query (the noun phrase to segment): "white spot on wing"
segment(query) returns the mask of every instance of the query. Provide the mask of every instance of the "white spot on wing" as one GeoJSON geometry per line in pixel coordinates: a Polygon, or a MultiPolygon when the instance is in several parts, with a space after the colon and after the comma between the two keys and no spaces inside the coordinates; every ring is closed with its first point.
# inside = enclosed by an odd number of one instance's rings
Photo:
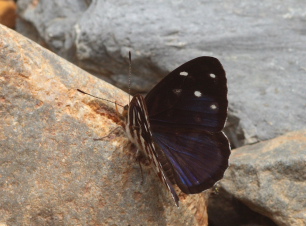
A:
{"type": "Polygon", "coordinates": [[[201,97],[202,95],[203,94],[199,91],[195,91],[194,94],[196,97],[201,97]]]}
{"type": "Polygon", "coordinates": [[[209,107],[214,110],[218,108],[217,107],[215,104],[213,104],[209,107]]]}
{"type": "Polygon", "coordinates": [[[210,75],[211,78],[216,78],[216,75],[212,73],[210,75]]]}
{"type": "Polygon", "coordinates": [[[187,76],[188,74],[189,73],[184,71],[179,73],[181,74],[179,75],[183,76],[187,76]]]}

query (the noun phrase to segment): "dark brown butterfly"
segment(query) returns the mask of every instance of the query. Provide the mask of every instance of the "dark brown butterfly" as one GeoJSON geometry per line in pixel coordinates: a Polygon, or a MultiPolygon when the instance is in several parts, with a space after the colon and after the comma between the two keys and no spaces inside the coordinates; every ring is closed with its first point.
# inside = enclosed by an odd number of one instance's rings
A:
{"type": "Polygon", "coordinates": [[[213,186],[223,175],[228,166],[228,161],[230,153],[230,146],[227,138],[222,131],[226,122],[228,105],[227,94],[227,81],[224,69],[221,64],[216,58],[204,56],[192,60],[182,65],[170,73],[161,81],[144,97],[140,95],[134,96],[129,104],[124,107],[123,115],[125,123],[124,127],[129,138],[153,165],[162,181],[167,185],[178,207],[179,199],[172,184],[176,184],[184,193],[191,194],[199,193],[213,186]]]}

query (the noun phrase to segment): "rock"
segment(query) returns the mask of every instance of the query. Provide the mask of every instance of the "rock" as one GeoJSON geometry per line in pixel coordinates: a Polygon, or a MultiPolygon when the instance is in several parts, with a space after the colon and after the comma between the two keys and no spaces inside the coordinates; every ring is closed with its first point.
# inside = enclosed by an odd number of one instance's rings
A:
{"type": "Polygon", "coordinates": [[[6,26],[11,28],[15,28],[16,22],[17,13],[16,12],[16,4],[14,1],[10,0],[0,0],[0,24],[2,24],[6,26]]]}
{"type": "Polygon", "coordinates": [[[181,207],[177,209],[169,193],[151,169],[144,168],[144,179],[143,184],[140,170],[122,130],[98,142],[93,139],[105,136],[113,129],[119,127],[119,123],[114,104],[95,99],[77,92],[77,88],[109,100],[114,100],[123,105],[128,103],[127,94],[87,73],[13,31],[0,25],[0,48],[0,128],[0,225],[166,225],[207,225],[205,194],[189,196],[181,194],[181,207]]]}
{"type": "MultiPolygon", "coordinates": [[[[220,206],[221,200],[225,197],[226,202],[233,200],[229,194],[239,201],[234,201],[234,205],[230,204],[224,205],[222,210],[215,208],[218,212],[212,213],[208,216],[212,217],[215,214],[217,222],[229,222],[225,217],[220,217],[219,211],[224,211],[222,216],[236,216],[237,219],[245,216],[240,205],[240,216],[237,217],[237,203],[240,202],[255,212],[267,217],[274,221],[277,226],[299,226],[306,225],[306,142],[306,130],[302,130],[289,133],[271,140],[243,147],[233,150],[230,159],[230,167],[226,172],[224,178],[219,183],[222,193],[228,195],[224,196],[220,195],[220,199],[214,201],[220,206]],[[229,208],[229,213],[235,213],[234,215],[226,213],[229,208]],[[236,210],[231,210],[235,206],[236,210]]],[[[268,224],[260,224],[263,225],[275,225],[264,221],[268,224]]]]}
{"type": "Polygon", "coordinates": [[[246,226],[277,226],[272,220],[265,216],[259,213],[253,211],[243,203],[237,199],[231,194],[226,191],[220,186],[216,186],[217,189],[210,195],[208,203],[209,226],[220,226],[224,225],[229,226],[235,226],[239,225],[246,226]]]}
{"type": "Polygon", "coordinates": [[[138,92],[146,92],[171,70],[190,59],[203,55],[210,55],[219,58],[228,73],[230,113],[228,133],[231,138],[233,147],[237,147],[263,140],[271,139],[287,132],[306,128],[306,118],[304,114],[306,107],[304,98],[306,94],[304,86],[306,82],[305,70],[306,66],[305,46],[306,38],[303,32],[306,1],[287,0],[281,4],[277,1],[266,1],[259,4],[252,2],[242,2],[238,0],[216,1],[204,2],[193,0],[189,3],[174,0],[154,2],[125,1],[121,0],[114,2],[91,0],[93,1],[39,1],[36,5],[30,4],[31,0],[18,0],[20,18],[17,30],[27,34],[38,33],[37,40],[57,53],[96,75],[126,90],[128,82],[126,60],[129,50],[132,50],[133,64],[132,88],[138,92]],[[29,32],[25,31],[24,27],[28,28],[29,32]]]}

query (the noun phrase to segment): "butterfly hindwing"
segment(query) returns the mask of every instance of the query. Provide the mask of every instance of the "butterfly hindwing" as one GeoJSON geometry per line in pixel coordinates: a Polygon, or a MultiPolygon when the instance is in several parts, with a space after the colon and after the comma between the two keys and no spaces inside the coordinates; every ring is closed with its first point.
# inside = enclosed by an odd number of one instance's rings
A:
{"type": "Polygon", "coordinates": [[[228,166],[228,159],[230,152],[229,145],[226,137],[222,132],[218,133],[194,132],[190,130],[180,131],[178,128],[171,132],[164,130],[158,130],[153,135],[155,142],[163,151],[168,158],[169,161],[173,167],[175,182],[184,193],[190,194],[198,193],[211,187],[219,180],[223,177],[224,172],[228,166]]]}

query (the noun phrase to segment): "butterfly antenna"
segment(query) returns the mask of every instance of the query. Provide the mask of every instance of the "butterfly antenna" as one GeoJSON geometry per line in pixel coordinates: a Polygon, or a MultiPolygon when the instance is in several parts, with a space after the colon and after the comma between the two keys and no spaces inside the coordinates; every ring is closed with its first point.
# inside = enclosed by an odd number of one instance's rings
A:
{"type": "Polygon", "coordinates": [[[118,106],[124,107],[124,106],[117,103],[118,102],[111,101],[107,99],[101,98],[88,93],[83,91],[79,89],[76,90],[80,92],[80,93],[88,95],[93,97],[99,99],[112,103],[116,104],[114,105],[120,105],[118,106]]]}
{"type": "Polygon", "coordinates": [[[129,104],[130,102],[130,94],[131,80],[131,72],[132,64],[131,57],[131,53],[129,50],[129,78],[127,79],[129,79],[128,83],[129,82],[128,86],[129,100],[129,104]]]}

